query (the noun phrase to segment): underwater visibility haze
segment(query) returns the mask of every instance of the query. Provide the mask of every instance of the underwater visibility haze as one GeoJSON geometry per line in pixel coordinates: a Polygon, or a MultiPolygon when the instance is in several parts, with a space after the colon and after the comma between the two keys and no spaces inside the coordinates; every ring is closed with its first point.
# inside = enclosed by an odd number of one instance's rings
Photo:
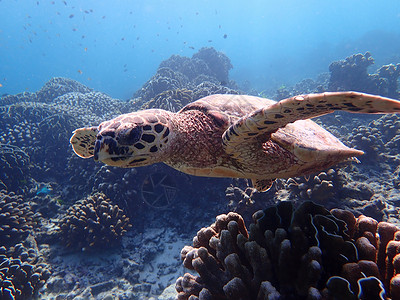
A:
{"type": "Polygon", "coordinates": [[[59,76],[71,78],[116,98],[126,100],[132,96],[156,70],[160,62],[174,55],[191,56],[202,47],[211,46],[225,53],[232,61],[231,78],[240,83],[247,81],[259,89],[277,87],[326,72],[330,62],[360,52],[371,51],[379,64],[390,63],[392,57],[398,55],[400,48],[400,36],[399,3],[387,0],[383,1],[341,0],[332,2],[287,0],[283,1],[251,1],[244,3],[236,1],[112,1],[16,1],[2,0],[0,4],[0,56],[1,94],[12,94],[24,91],[36,91],[51,77],[59,76]]]}
{"type": "Polygon", "coordinates": [[[188,1],[0,0],[0,299],[154,299],[164,300],[223,299],[238,300],[261,299],[394,299],[400,299],[400,89],[400,1],[313,1],[188,1]]]}

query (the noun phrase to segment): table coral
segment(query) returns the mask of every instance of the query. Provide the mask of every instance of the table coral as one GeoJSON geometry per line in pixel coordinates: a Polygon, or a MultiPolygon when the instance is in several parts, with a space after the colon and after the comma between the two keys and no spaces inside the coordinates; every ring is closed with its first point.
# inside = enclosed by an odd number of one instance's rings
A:
{"type": "Polygon", "coordinates": [[[372,299],[398,299],[398,275],[400,271],[400,232],[397,227],[389,223],[378,222],[371,218],[363,216],[357,218],[348,211],[335,209],[330,212],[323,207],[311,202],[305,202],[295,210],[291,202],[282,202],[278,205],[256,212],[253,216],[254,222],[247,230],[240,215],[232,212],[226,215],[221,215],[216,218],[216,222],[209,227],[201,229],[193,240],[193,246],[185,246],[180,253],[185,267],[196,271],[199,275],[186,274],[177,280],[176,285],[179,300],[185,299],[363,299],[367,295],[372,299]]]}
{"type": "Polygon", "coordinates": [[[129,218],[125,216],[124,212],[116,205],[112,205],[111,201],[103,193],[96,193],[77,203],[68,209],[67,213],[60,221],[61,235],[64,242],[67,246],[80,249],[84,248],[103,247],[110,247],[122,237],[131,226],[129,223],[129,218]]]}

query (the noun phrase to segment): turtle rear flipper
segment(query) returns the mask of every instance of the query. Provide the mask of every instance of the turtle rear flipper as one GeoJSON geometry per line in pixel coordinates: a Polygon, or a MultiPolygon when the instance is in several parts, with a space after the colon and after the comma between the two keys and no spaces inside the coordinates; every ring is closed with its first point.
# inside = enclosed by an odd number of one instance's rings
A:
{"type": "Polygon", "coordinates": [[[371,114],[380,113],[400,113],[400,101],[373,95],[355,92],[326,92],[328,93],[302,95],[289,98],[263,108],[257,110],[239,119],[224,132],[223,137],[223,145],[226,152],[234,157],[238,154],[237,150],[240,144],[265,133],[272,133],[290,123],[300,120],[308,119],[330,113],[339,110],[348,111],[354,113],[367,113],[371,114]]]}
{"type": "Polygon", "coordinates": [[[96,139],[97,133],[98,135],[98,131],[97,127],[91,127],[87,128],[81,128],[77,129],[73,132],[73,136],[71,137],[70,142],[72,146],[75,153],[79,156],[83,158],[89,158],[93,156],[94,154],[94,150],[96,139]]]}

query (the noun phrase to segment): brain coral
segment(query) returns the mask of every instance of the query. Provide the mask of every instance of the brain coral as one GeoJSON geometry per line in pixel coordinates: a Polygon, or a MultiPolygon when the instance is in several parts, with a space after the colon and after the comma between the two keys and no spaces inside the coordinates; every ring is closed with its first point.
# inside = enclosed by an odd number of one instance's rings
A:
{"type": "Polygon", "coordinates": [[[193,240],[193,246],[186,246],[182,249],[181,256],[185,267],[196,271],[199,275],[195,276],[188,273],[177,279],[176,286],[179,300],[188,299],[366,299],[399,299],[399,273],[400,231],[393,225],[363,216],[356,218],[348,211],[336,209],[330,212],[323,207],[311,202],[305,202],[295,211],[291,202],[282,202],[278,205],[257,212],[253,215],[254,223],[250,225],[248,233],[241,215],[232,212],[227,215],[221,215],[216,218],[216,222],[209,227],[201,229],[193,240]]]}
{"type": "Polygon", "coordinates": [[[117,205],[112,205],[110,200],[102,193],[96,193],[80,201],[69,208],[65,216],[61,219],[60,224],[62,238],[66,245],[70,247],[79,248],[109,247],[119,240],[124,233],[130,228],[129,219],[117,205]]]}

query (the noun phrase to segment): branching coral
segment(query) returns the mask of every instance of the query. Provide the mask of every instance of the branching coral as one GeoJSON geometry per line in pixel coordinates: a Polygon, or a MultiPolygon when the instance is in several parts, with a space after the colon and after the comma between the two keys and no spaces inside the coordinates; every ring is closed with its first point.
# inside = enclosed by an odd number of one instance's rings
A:
{"type": "Polygon", "coordinates": [[[344,179],[335,169],[330,169],[325,172],[322,172],[308,176],[299,177],[293,178],[288,179],[286,185],[293,195],[298,195],[301,199],[310,200],[320,203],[326,202],[328,200],[333,198],[338,191],[343,185],[344,179]]]}
{"type": "Polygon", "coordinates": [[[17,299],[18,300],[29,299],[36,294],[39,288],[44,285],[45,281],[49,278],[51,274],[50,267],[43,261],[42,257],[38,256],[34,249],[28,249],[21,244],[18,244],[14,246],[7,248],[3,246],[0,249],[0,299],[9,300],[17,299]]]}
{"type": "Polygon", "coordinates": [[[361,126],[354,128],[348,140],[351,146],[353,146],[365,152],[365,156],[359,158],[363,161],[368,161],[371,163],[375,164],[377,160],[382,161],[396,159],[394,156],[398,154],[398,150],[400,145],[400,120],[399,116],[392,114],[394,115],[385,115],[376,120],[372,121],[366,126],[361,126]]]}
{"type": "Polygon", "coordinates": [[[308,202],[303,203],[298,209],[294,210],[291,202],[282,202],[277,205],[253,214],[254,224],[250,224],[248,232],[240,215],[233,213],[218,216],[215,223],[209,227],[201,229],[193,240],[193,246],[186,246],[182,249],[181,256],[185,267],[196,271],[200,275],[196,276],[187,273],[178,279],[176,285],[179,300],[188,299],[362,299],[367,292],[369,299],[389,299],[389,294],[394,299],[398,299],[397,288],[398,277],[397,254],[399,249],[397,239],[400,235],[395,226],[384,222],[379,223],[373,219],[363,216],[356,218],[350,212],[337,209],[330,212],[321,206],[308,202]]]}
{"type": "Polygon", "coordinates": [[[34,220],[34,214],[31,210],[29,203],[25,202],[22,197],[11,192],[9,193],[3,190],[4,191],[0,191],[0,245],[4,245],[6,246],[21,242],[24,239],[28,236],[31,231],[34,220]]]}
{"type": "Polygon", "coordinates": [[[112,205],[109,199],[103,193],[97,193],[71,206],[65,216],[61,219],[60,224],[62,238],[66,245],[71,247],[78,248],[109,247],[119,240],[124,233],[130,228],[129,219],[117,205],[112,205]]]}

